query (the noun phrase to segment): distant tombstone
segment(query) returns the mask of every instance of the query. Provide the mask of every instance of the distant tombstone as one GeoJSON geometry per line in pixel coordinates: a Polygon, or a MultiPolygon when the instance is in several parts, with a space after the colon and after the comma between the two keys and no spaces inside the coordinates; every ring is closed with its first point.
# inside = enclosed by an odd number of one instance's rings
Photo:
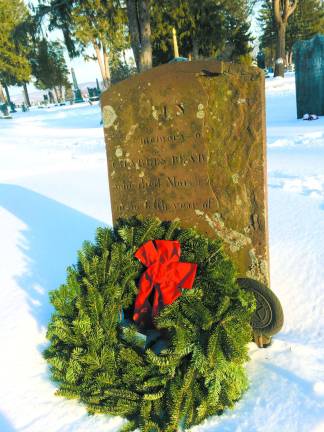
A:
{"type": "Polygon", "coordinates": [[[294,51],[294,56],[296,81],[297,118],[302,118],[305,113],[311,114],[324,115],[324,35],[317,35],[309,40],[296,42],[293,47],[294,51]]]}
{"type": "Polygon", "coordinates": [[[79,103],[84,102],[81,92],[78,85],[74,69],[72,68],[71,67],[71,71],[73,82],[73,87],[74,99],[74,103],[79,103]]]}
{"type": "Polygon", "coordinates": [[[54,104],[55,102],[54,96],[53,92],[49,90],[48,92],[48,96],[49,102],[50,104],[54,104]]]}
{"type": "Polygon", "coordinates": [[[17,112],[15,103],[14,103],[10,101],[9,103],[10,109],[10,113],[15,113],[17,112]]]}
{"type": "Polygon", "coordinates": [[[265,56],[263,52],[261,51],[259,51],[257,55],[257,66],[262,69],[265,69],[265,56]]]}
{"type": "Polygon", "coordinates": [[[9,117],[9,115],[8,104],[6,103],[2,104],[0,104],[0,110],[2,113],[4,117],[9,117]]]}
{"type": "Polygon", "coordinates": [[[110,191],[113,220],[134,215],[157,216],[163,220],[181,219],[182,226],[193,227],[211,237],[218,236],[222,238],[228,253],[234,258],[241,276],[247,276],[269,284],[268,273],[265,128],[264,103],[264,72],[258,68],[213,61],[196,61],[163,65],[119,83],[103,93],[101,101],[108,162],[110,191]]]}
{"type": "Polygon", "coordinates": [[[101,90],[96,87],[88,87],[87,90],[88,90],[89,100],[92,101],[98,101],[100,98],[101,90]]]}

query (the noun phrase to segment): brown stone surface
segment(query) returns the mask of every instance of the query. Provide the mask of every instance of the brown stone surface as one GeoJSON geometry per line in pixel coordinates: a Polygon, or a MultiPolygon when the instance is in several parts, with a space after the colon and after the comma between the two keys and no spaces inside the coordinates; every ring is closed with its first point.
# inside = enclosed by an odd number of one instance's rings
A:
{"type": "Polygon", "coordinates": [[[228,253],[232,256],[238,268],[240,276],[248,276],[269,284],[268,272],[265,127],[264,114],[264,83],[262,71],[256,68],[209,61],[200,61],[165,65],[151,70],[114,86],[102,95],[103,118],[107,153],[113,219],[135,215],[155,215],[164,220],[180,219],[183,226],[194,226],[201,232],[211,236],[220,236],[223,240],[228,253]]]}

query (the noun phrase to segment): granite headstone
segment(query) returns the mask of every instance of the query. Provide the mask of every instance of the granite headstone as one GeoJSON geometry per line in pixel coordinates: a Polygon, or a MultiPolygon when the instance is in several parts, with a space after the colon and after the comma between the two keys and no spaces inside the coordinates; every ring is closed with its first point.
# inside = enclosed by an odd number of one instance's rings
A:
{"type": "Polygon", "coordinates": [[[293,47],[295,67],[297,112],[297,118],[302,118],[304,114],[308,113],[309,114],[324,115],[324,35],[317,35],[309,40],[296,42],[293,47]]]}
{"type": "Polygon", "coordinates": [[[213,61],[198,61],[163,65],[119,83],[104,92],[101,101],[108,162],[110,192],[113,220],[134,215],[154,215],[163,220],[180,219],[183,226],[196,227],[198,231],[212,237],[218,236],[223,239],[227,252],[233,257],[241,276],[247,276],[269,284],[267,226],[265,122],[264,107],[264,72],[258,68],[213,61]]]}

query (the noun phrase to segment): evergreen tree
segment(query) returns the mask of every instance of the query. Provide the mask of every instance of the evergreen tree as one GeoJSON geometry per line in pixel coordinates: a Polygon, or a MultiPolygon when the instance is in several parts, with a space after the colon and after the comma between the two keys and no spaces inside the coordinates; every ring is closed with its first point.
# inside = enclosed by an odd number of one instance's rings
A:
{"type": "Polygon", "coordinates": [[[10,96],[8,90],[8,85],[21,85],[25,82],[29,82],[31,70],[29,62],[27,58],[28,54],[28,44],[21,29],[23,25],[28,19],[28,11],[22,0],[1,0],[0,5],[0,80],[5,90],[8,103],[10,103],[10,96]]]}
{"type": "Polygon", "coordinates": [[[111,72],[111,83],[113,84],[128,78],[136,73],[137,71],[136,67],[133,65],[128,64],[125,59],[120,59],[122,58],[117,57],[113,63],[112,65],[111,72]]]}
{"type": "Polygon", "coordinates": [[[49,89],[54,90],[57,100],[60,101],[63,95],[63,87],[69,86],[68,76],[69,72],[65,60],[63,52],[63,47],[57,42],[49,42],[45,39],[41,39],[38,44],[32,63],[33,74],[36,79],[35,86],[40,89],[44,90],[49,89]]]}
{"type": "Polygon", "coordinates": [[[260,45],[260,49],[264,50],[265,57],[265,61],[266,67],[274,67],[275,56],[276,34],[276,26],[274,18],[272,4],[272,0],[263,0],[260,10],[258,20],[261,28],[260,45]]]}
{"type": "Polygon", "coordinates": [[[181,56],[187,56],[191,54],[194,59],[202,57],[218,57],[228,60],[238,60],[240,56],[248,54],[251,50],[250,45],[252,39],[249,32],[248,13],[250,2],[239,0],[231,2],[223,0],[203,0],[199,2],[192,0],[166,0],[161,4],[152,3],[152,32],[154,63],[158,64],[172,58],[172,28],[176,28],[181,56]]]}
{"type": "Polygon", "coordinates": [[[38,10],[38,16],[48,15],[50,29],[60,28],[63,32],[67,48],[72,57],[78,54],[83,53],[85,60],[90,59],[86,52],[86,48],[91,45],[95,52],[95,58],[98,62],[102,76],[103,82],[105,87],[109,86],[111,79],[111,73],[110,68],[118,56],[129,46],[127,34],[126,21],[126,13],[125,8],[121,8],[119,0],[74,0],[70,1],[52,0],[40,3],[38,10]]]}
{"type": "Polygon", "coordinates": [[[114,62],[118,62],[119,56],[128,46],[126,27],[126,17],[125,10],[121,8],[118,1],[114,0],[107,0],[103,2],[102,0],[85,0],[76,2],[71,15],[75,38],[85,47],[92,45],[95,51],[102,75],[104,86],[109,87],[111,80],[111,73],[110,68],[114,62]]]}
{"type": "Polygon", "coordinates": [[[49,31],[56,29],[62,30],[66,47],[71,58],[79,56],[82,50],[78,43],[73,36],[73,28],[71,24],[71,16],[72,10],[75,4],[74,0],[39,0],[37,7],[32,5],[32,9],[34,12],[34,16],[40,33],[44,35],[43,26],[43,21],[46,16],[46,23],[48,26],[49,31]]]}

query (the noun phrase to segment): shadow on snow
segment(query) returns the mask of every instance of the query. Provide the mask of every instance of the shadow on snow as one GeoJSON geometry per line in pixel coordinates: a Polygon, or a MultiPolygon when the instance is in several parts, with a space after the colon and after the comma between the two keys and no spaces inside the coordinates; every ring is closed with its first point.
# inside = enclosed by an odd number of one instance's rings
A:
{"type": "Polygon", "coordinates": [[[15,432],[16,430],[13,426],[4,415],[0,412],[0,431],[3,432],[15,432]]]}
{"type": "Polygon", "coordinates": [[[77,252],[85,239],[93,241],[96,228],[104,225],[101,221],[97,220],[54,200],[20,186],[8,184],[0,184],[0,205],[21,220],[28,227],[22,232],[23,240],[18,246],[22,252],[27,262],[27,271],[17,277],[18,284],[27,294],[30,311],[40,327],[46,327],[53,310],[49,302],[48,292],[56,288],[66,280],[66,268],[77,261],[77,252]]]}

